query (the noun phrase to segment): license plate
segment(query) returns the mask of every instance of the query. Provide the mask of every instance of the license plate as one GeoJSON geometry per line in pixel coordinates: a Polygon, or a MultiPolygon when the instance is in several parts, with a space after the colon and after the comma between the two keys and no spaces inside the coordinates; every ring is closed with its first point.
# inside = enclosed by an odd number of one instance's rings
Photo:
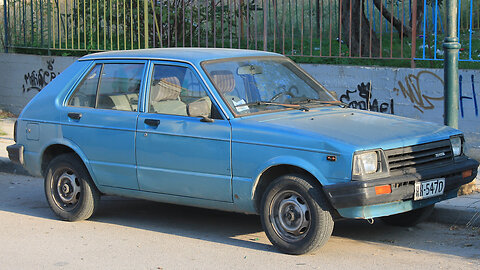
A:
{"type": "Polygon", "coordinates": [[[445,183],[445,178],[440,178],[438,179],[434,179],[426,181],[418,182],[415,183],[414,201],[415,200],[419,200],[428,198],[440,195],[444,193],[445,183]]]}

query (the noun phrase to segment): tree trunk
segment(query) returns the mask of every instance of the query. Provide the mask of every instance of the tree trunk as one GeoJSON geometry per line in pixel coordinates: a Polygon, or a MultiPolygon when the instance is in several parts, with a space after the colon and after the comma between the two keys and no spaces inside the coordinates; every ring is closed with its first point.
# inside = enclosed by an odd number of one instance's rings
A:
{"type": "Polygon", "coordinates": [[[374,57],[379,56],[379,46],[380,42],[374,31],[370,32],[370,23],[363,12],[364,8],[364,0],[341,0],[341,10],[342,41],[347,44],[350,49],[352,56],[374,57]]]}
{"type": "MultiPolygon", "coordinates": [[[[393,27],[397,30],[398,34],[402,32],[402,28],[403,26],[403,30],[404,36],[410,38],[412,34],[412,30],[411,27],[402,24],[402,22],[393,16],[385,5],[383,5],[382,0],[374,0],[374,3],[376,7],[379,11],[382,10],[382,14],[385,19],[389,22],[392,22],[392,16],[393,18],[393,27]]],[[[418,1],[423,3],[423,1],[422,0],[418,0],[418,1]]],[[[417,10],[417,18],[418,16],[418,8],[417,10]]]]}

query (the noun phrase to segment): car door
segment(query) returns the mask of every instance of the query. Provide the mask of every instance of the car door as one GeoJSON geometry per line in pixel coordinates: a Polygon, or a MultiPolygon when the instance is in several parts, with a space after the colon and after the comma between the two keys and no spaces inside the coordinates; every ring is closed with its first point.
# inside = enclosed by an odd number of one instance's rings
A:
{"type": "Polygon", "coordinates": [[[135,154],[135,139],[136,123],[138,115],[138,101],[146,66],[146,61],[96,61],[68,99],[64,117],[63,136],[78,146],[87,158],[91,166],[95,178],[99,185],[130,189],[138,189],[135,154]]]}
{"type": "Polygon", "coordinates": [[[149,72],[151,76],[147,86],[148,92],[146,99],[145,112],[140,113],[138,118],[136,142],[136,152],[139,186],[141,190],[166,194],[221,201],[231,202],[232,198],[230,153],[231,131],[230,123],[221,116],[216,105],[210,98],[203,83],[198,76],[195,70],[186,64],[165,62],[152,62],[149,72]]]}

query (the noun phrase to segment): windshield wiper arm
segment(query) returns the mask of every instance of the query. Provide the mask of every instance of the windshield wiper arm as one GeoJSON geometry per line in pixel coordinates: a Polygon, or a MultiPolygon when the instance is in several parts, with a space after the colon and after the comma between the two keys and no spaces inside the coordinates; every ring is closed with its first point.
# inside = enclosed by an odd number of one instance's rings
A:
{"type": "Polygon", "coordinates": [[[300,103],[312,103],[324,105],[337,105],[345,107],[348,107],[348,104],[345,103],[337,100],[332,101],[328,101],[316,99],[307,99],[304,101],[300,103]]]}
{"type": "Polygon", "coordinates": [[[254,106],[269,105],[277,106],[281,106],[286,108],[290,108],[297,109],[305,111],[309,111],[309,108],[305,106],[298,104],[287,104],[271,102],[263,101],[255,101],[257,102],[253,102],[237,105],[234,107],[254,106]]]}

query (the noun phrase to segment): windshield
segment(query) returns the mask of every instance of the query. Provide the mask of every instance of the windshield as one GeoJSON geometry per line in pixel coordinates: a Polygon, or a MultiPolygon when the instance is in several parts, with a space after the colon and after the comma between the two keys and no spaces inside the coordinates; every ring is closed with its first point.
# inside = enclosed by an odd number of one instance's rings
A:
{"type": "Polygon", "coordinates": [[[338,104],[339,102],[332,97],[325,88],[313,80],[293,63],[289,59],[281,57],[257,57],[253,58],[246,58],[228,59],[224,61],[212,61],[204,62],[203,67],[213,82],[219,93],[229,106],[235,115],[244,115],[275,110],[298,109],[304,109],[308,107],[338,104]]]}

